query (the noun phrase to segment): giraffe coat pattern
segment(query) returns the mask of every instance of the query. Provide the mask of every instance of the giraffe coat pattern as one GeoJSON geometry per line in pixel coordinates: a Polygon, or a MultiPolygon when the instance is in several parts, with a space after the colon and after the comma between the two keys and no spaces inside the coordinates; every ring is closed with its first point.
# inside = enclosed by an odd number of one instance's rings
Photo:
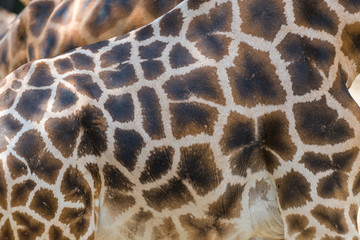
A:
{"type": "Polygon", "coordinates": [[[13,72],[0,83],[0,214],[0,239],[285,239],[359,239],[356,222],[360,187],[360,110],[345,86],[359,73],[359,48],[358,44],[360,5],[352,1],[262,0],[186,0],[169,13],[142,28],[121,36],[80,48],[54,58],[39,60],[24,65],[13,72]]]}

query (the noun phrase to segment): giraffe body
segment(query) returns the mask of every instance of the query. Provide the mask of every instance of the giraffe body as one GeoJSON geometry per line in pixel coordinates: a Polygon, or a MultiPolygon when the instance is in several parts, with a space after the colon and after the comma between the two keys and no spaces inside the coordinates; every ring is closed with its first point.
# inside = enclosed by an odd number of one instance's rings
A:
{"type": "Polygon", "coordinates": [[[0,87],[0,223],[0,238],[19,239],[171,239],[359,239],[356,223],[360,185],[360,109],[347,91],[346,83],[358,73],[357,35],[360,31],[358,20],[360,6],[346,1],[318,1],[281,0],[259,1],[211,0],[186,0],[166,15],[146,26],[127,35],[83,47],[57,57],[25,64],[2,81],[0,87]]]}
{"type": "Polygon", "coordinates": [[[53,57],[78,47],[98,42],[116,36],[121,35],[148,23],[172,9],[180,0],[159,1],[155,0],[108,0],[104,1],[90,0],[38,0],[34,1],[23,1],[23,3],[28,5],[21,13],[5,34],[0,39],[0,56],[2,56],[0,63],[0,77],[1,79],[11,72],[25,63],[33,60],[53,57]]]}

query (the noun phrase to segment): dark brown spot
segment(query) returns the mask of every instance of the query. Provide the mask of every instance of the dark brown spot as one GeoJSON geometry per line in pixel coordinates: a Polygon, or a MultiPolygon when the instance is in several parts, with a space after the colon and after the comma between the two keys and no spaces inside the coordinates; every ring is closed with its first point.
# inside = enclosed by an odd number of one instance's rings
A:
{"type": "Polygon", "coordinates": [[[70,57],[74,64],[75,68],[82,70],[88,70],[93,71],[95,66],[95,65],[91,57],[87,55],[80,53],[75,53],[70,56],[70,57]]]}
{"type": "Polygon", "coordinates": [[[63,209],[59,219],[62,223],[66,224],[69,228],[71,233],[78,239],[82,236],[87,232],[90,225],[90,219],[91,215],[90,211],[88,211],[82,208],[81,209],[69,208],[65,207],[63,209]]]}
{"type": "Polygon", "coordinates": [[[104,183],[107,188],[115,189],[123,192],[127,192],[131,191],[134,184],[129,181],[129,179],[127,179],[123,173],[121,173],[119,169],[114,166],[107,164],[104,167],[103,171],[104,175],[104,183]]]}
{"type": "Polygon", "coordinates": [[[358,0],[339,0],[339,3],[343,5],[347,11],[351,13],[355,13],[359,11],[360,9],[360,1],[358,0]]]}
{"type": "Polygon", "coordinates": [[[54,64],[58,73],[61,74],[65,74],[63,73],[70,72],[74,68],[72,63],[70,59],[68,58],[64,58],[66,59],[60,59],[55,61],[54,64]]]}
{"type": "Polygon", "coordinates": [[[7,208],[7,191],[8,193],[7,184],[5,178],[5,172],[4,172],[2,164],[0,166],[0,205],[2,209],[6,210],[7,208]]]}
{"type": "Polygon", "coordinates": [[[353,204],[351,205],[350,206],[349,211],[349,215],[352,222],[356,230],[358,231],[357,217],[358,213],[358,206],[357,204],[353,204]]]}
{"type": "Polygon", "coordinates": [[[135,198],[132,196],[127,195],[118,190],[109,188],[105,190],[105,195],[104,204],[110,210],[110,214],[111,214],[115,217],[117,217],[135,204],[136,202],[135,198]]]}
{"type": "Polygon", "coordinates": [[[32,73],[28,83],[33,86],[38,87],[50,86],[50,85],[54,83],[54,78],[51,73],[48,65],[44,63],[38,63],[36,66],[35,71],[32,73]]]}
{"type": "Polygon", "coordinates": [[[167,209],[171,210],[179,208],[184,205],[190,202],[194,202],[194,199],[189,191],[186,186],[182,182],[182,181],[176,178],[172,178],[169,182],[158,187],[150,190],[144,190],[143,195],[145,199],[149,206],[156,210],[161,212],[162,210],[167,209]]]}
{"type": "Polygon", "coordinates": [[[90,173],[93,180],[94,185],[93,186],[95,189],[95,193],[93,194],[97,197],[99,196],[101,188],[102,181],[101,180],[100,171],[98,165],[95,163],[87,163],[85,166],[85,167],[90,173]]]}
{"type": "Polygon", "coordinates": [[[283,104],[286,99],[286,93],[282,86],[278,76],[275,71],[276,69],[272,64],[268,54],[255,49],[244,43],[240,43],[238,54],[234,62],[235,66],[228,69],[228,73],[235,102],[240,105],[248,107],[253,107],[259,104],[268,105],[274,105],[283,104]]]}
{"type": "Polygon", "coordinates": [[[186,215],[182,215],[179,219],[182,226],[188,234],[189,239],[197,239],[201,240],[216,239],[227,239],[231,233],[235,231],[234,227],[230,224],[222,223],[216,219],[208,218],[195,218],[191,213],[186,215]]]}
{"type": "Polygon", "coordinates": [[[347,185],[348,187],[348,176],[344,173],[339,171],[335,171],[329,175],[324,177],[319,180],[317,188],[318,195],[323,198],[333,198],[341,200],[346,200],[348,196],[349,195],[347,185]]]}
{"type": "Polygon", "coordinates": [[[94,99],[99,100],[100,96],[101,96],[102,92],[101,88],[99,87],[97,83],[93,82],[93,78],[89,75],[85,74],[74,74],[66,77],[64,79],[74,86],[77,90],[80,93],[94,99]]]}
{"type": "Polygon", "coordinates": [[[241,29],[243,32],[254,35],[267,40],[272,41],[275,37],[277,33],[280,29],[282,25],[286,24],[286,19],[284,13],[284,3],[279,0],[270,0],[266,1],[257,0],[249,2],[244,1],[240,2],[239,0],[240,15],[242,20],[241,29]]]}
{"type": "Polygon", "coordinates": [[[139,41],[143,41],[152,37],[153,35],[153,31],[154,31],[151,25],[148,25],[136,32],[136,40],[139,41]]]}
{"type": "Polygon", "coordinates": [[[311,212],[312,216],[316,219],[317,219],[320,224],[325,226],[328,229],[335,232],[340,234],[344,234],[348,233],[348,227],[345,218],[343,210],[344,209],[340,209],[327,207],[323,205],[317,205],[311,212]]]}
{"type": "Polygon", "coordinates": [[[194,70],[184,75],[170,77],[170,79],[165,83],[163,87],[167,94],[170,99],[179,100],[183,100],[188,99],[192,96],[200,97],[206,100],[215,102],[221,104],[225,104],[225,98],[223,92],[219,83],[219,79],[215,68],[209,67],[203,67],[194,70]]]}
{"type": "Polygon", "coordinates": [[[133,130],[128,130],[116,129],[114,134],[115,142],[115,149],[114,154],[117,161],[118,161],[130,171],[133,171],[137,162],[137,158],[145,144],[143,139],[140,134],[133,130]]]}
{"type": "Polygon", "coordinates": [[[13,186],[11,194],[11,205],[15,207],[16,206],[25,206],[28,200],[28,198],[33,189],[35,188],[36,184],[34,181],[30,180],[26,180],[26,181],[16,184],[13,186]]]}
{"type": "Polygon", "coordinates": [[[187,135],[196,135],[202,133],[212,135],[214,130],[215,121],[216,121],[218,117],[218,113],[217,109],[204,104],[196,103],[180,103],[176,104],[170,104],[171,120],[172,131],[175,138],[179,139],[187,135]]]}
{"type": "Polygon", "coordinates": [[[323,82],[323,78],[320,73],[322,71],[328,77],[330,66],[334,63],[335,51],[334,46],[327,42],[320,40],[303,37],[289,33],[277,47],[285,61],[291,62],[287,68],[291,76],[292,88],[295,95],[302,95],[310,92],[313,90],[318,90],[323,82]]]}
{"type": "Polygon", "coordinates": [[[110,95],[108,99],[105,103],[105,109],[109,112],[111,116],[114,121],[124,122],[128,122],[133,120],[134,118],[134,106],[131,94],[127,93],[129,94],[119,95],[110,95]]]}
{"type": "Polygon", "coordinates": [[[182,180],[187,180],[190,184],[200,196],[204,196],[210,191],[214,190],[221,182],[223,179],[222,171],[217,168],[215,161],[214,156],[209,144],[195,144],[188,147],[184,147],[180,148],[181,155],[180,160],[178,172],[182,180]]]}
{"type": "Polygon", "coordinates": [[[9,109],[13,104],[17,95],[18,94],[14,91],[10,89],[7,89],[1,93],[0,94],[0,110],[2,110],[9,109]]]}
{"type": "Polygon", "coordinates": [[[228,54],[228,47],[230,43],[231,39],[220,34],[223,32],[227,32],[231,30],[232,14],[232,6],[231,2],[227,2],[220,5],[218,3],[215,8],[211,9],[208,15],[204,14],[193,18],[194,19],[190,22],[186,36],[190,41],[195,42],[195,46],[199,49],[201,53],[207,57],[220,61],[224,56],[228,54]]]}
{"type": "Polygon", "coordinates": [[[14,232],[13,232],[9,219],[2,225],[0,232],[0,239],[7,240],[15,240],[14,232]]]}
{"type": "Polygon", "coordinates": [[[165,36],[178,36],[182,28],[183,20],[183,15],[180,9],[176,9],[163,16],[160,21],[160,35],[165,36]]]}
{"type": "Polygon", "coordinates": [[[144,129],[149,135],[153,139],[160,139],[165,137],[164,128],[162,120],[161,111],[160,100],[157,95],[157,94],[153,88],[144,87],[138,91],[138,98],[141,104],[142,109],[143,123],[144,129]]]}
{"type": "Polygon", "coordinates": [[[56,93],[55,99],[52,110],[56,112],[62,111],[71,107],[75,105],[78,100],[79,99],[75,93],[64,85],[63,84],[59,84],[57,88],[56,93]]]}
{"type": "Polygon", "coordinates": [[[73,155],[74,150],[76,146],[76,141],[80,131],[80,124],[78,120],[74,115],[70,115],[72,116],[61,118],[50,118],[45,124],[45,128],[47,133],[53,144],[62,154],[66,158],[67,158],[73,155]]]}
{"type": "Polygon", "coordinates": [[[207,215],[211,216],[216,219],[229,219],[236,218],[240,217],[240,213],[242,209],[242,203],[241,205],[243,190],[244,192],[244,187],[239,184],[232,185],[228,184],[224,193],[214,202],[209,205],[209,209],[207,213],[207,215]]]}
{"type": "Polygon", "coordinates": [[[144,77],[148,80],[154,80],[160,76],[165,70],[165,68],[162,62],[163,61],[155,60],[149,60],[141,62],[141,66],[144,73],[144,77]]]}
{"type": "Polygon", "coordinates": [[[201,5],[206,2],[211,1],[209,0],[189,0],[187,1],[188,5],[188,8],[194,10],[198,9],[200,6],[201,5]]]}
{"type": "Polygon", "coordinates": [[[15,157],[14,155],[10,154],[9,155],[7,158],[7,165],[9,169],[12,179],[15,179],[21,176],[23,176],[27,174],[28,172],[26,164],[15,157]]]}
{"type": "Polygon", "coordinates": [[[300,163],[304,163],[305,167],[313,173],[316,174],[319,172],[322,172],[328,170],[332,168],[332,164],[330,159],[328,155],[312,152],[305,152],[300,161],[300,163]]]}
{"type": "Polygon", "coordinates": [[[337,111],[329,107],[326,102],[326,98],[324,96],[318,101],[300,103],[294,104],[293,110],[295,117],[296,125],[296,129],[299,134],[302,141],[307,144],[318,145],[335,144],[343,142],[353,137],[354,137],[354,131],[349,125],[347,121],[343,118],[339,119],[337,111]]]}
{"type": "Polygon", "coordinates": [[[0,153],[6,150],[8,144],[8,140],[12,139],[21,129],[23,125],[16,119],[11,115],[6,115],[2,117],[0,117],[0,153]]]}
{"type": "Polygon", "coordinates": [[[34,219],[29,215],[25,213],[21,213],[17,211],[12,214],[13,219],[15,220],[19,227],[17,231],[18,233],[19,239],[24,240],[35,240],[36,238],[41,236],[45,230],[45,228],[44,224],[34,219]]]}
{"type": "Polygon", "coordinates": [[[337,75],[332,87],[329,91],[332,96],[340,103],[343,108],[347,108],[348,109],[354,114],[358,121],[360,121],[360,109],[358,104],[356,103],[346,87],[346,83],[348,82],[348,76],[339,64],[337,75]]]}
{"type": "Polygon", "coordinates": [[[77,112],[77,118],[80,122],[81,128],[82,126],[83,131],[80,142],[78,148],[78,153],[79,157],[90,155],[100,156],[107,148],[107,137],[106,132],[108,125],[106,120],[101,110],[93,106],[87,105],[77,112]]]}
{"type": "Polygon", "coordinates": [[[329,8],[325,1],[316,1],[316,2],[309,0],[293,0],[294,7],[295,19],[295,23],[301,26],[309,27],[318,30],[322,30],[334,35],[337,34],[339,21],[338,17],[335,12],[329,8]]]}
{"type": "Polygon", "coordinates": [[[139,49],[139,56],[143,59],[153,59],[161,57],[162,53],[166,46],[166,43],[164,42],[158,41],[154,41],[154,42],[146,46],[140,46],[139,49]]]}
{"type": "Polygon", "coordinates": [[[169,54],[169,58],[170,62],[172,68],[177,68],[184,67],[195,62],[195,60],[194,58],[186,47],[182,46],[182,44],[180,43],[176,43],[172,48],[169,54]]]}
{"type": "Polygon", "coordinates": [[[29,5],[29,17],[32,21],[29,22],[31,32],[34,37],[38,37],[41,33],[45,26],[45,24],[53,11],[54,7],[55,6],[53,2],[41,1],[37,2],[35,2],[29,5]]]}
{"type": "Polygon", "coordinates": [[[44,180],[49,183],[55,183],[60,169],[62,165],[61,161],[54,157],[50,152],[46,150],[44,142],[39,132],[37,132],[34,130],[29,130],[22,135],[17,143],[15,147],[16,152],[21,156],[24,157],[30,170],[30,172],[36,174],[39,178],[44,180]]]}
{"type": "Polygon", "coordinates": [[[65,201],[77,202],[79,201],[84,204],[84,207],[89,208],[91,207],[92,203],[92,194],[91,189],[89,185],[85,179],[82,173],[77,169],[70,166],[65,172],[61,183],[60,189],[64,196],[65,201]]]}
{"type": "Polygon", "coordinates": [[[123,44],[122,44],[115,46],[110,50],[101,55],[100,59],[102,68],[108,67],[112,65],[121,63],[127,60],[129,60],[130,56],[131,43],[125,43],[123,44]]]}
{"type": "Polygon", "coordinates": [[[146,183],[155,181],[161,178],[161,176],[165,175],[171,168],[175,151],[172,147],[168,146],[161,146],[163,147],[155,148],[150,152],[150,156],[148,158],[145,163],[145,167],[141,174],[140,178],[140,182],[144,184],[146,183]]]}
{"type": "Polygon", "coordinates": [[[34,210],[36,212],[41,216],[49,221],[54,218],[58,208],[58,204],[57,200],[51,190],[41,188],[37,191],[36,191],[33,197],[30,205],[30,209],[34,210]]]}
{"type": "Polygon", "coordinates": [[[297,148],[293,142],[290,135],[289,130],[289,123],[285,113],[281,111],[277,111],[270,113],[266,114],[258,119],[259,129],[259,133],[262,144],[274,151],[282,158],[285,160],[292,160],[294,155],[296,152],[297,148]]]}
{"type": "Polygon", "coordinates": [[[104,71],[99,74],[100,79],[104,81],[105,86],[109,89],[119,88],[125,86],[129,86],[133,84],[138,81],[134,68],[132,64],[125,63],[117,67],[117,71],[104,71]]]}
{"type": "Polygon", "coordinates": [[[28,90],[22,93],[22,95],[16,107],[16,111],[23,117],[28,120],[37,121],[35,122],[40,122],[43,117],[46,110],[49,98],[50,98],[51,90],[45,89],[47,90],[40,90],[34,89],[36,90],[28,90]]]}
{"type": "Polygon", "coordinates": [[[53,225],[53,226],[50,227],[49,232],[49,238],[52,240],[70,240],[70,239],[64,236],[63,235],[63,231],[62,229],[58,227],[53,225]]]}
{"type": "Polygon", "coordinates": [[[310,194],[310,184],[303,175],[293,170],[290,171],[281,178],[277,179],[276,180],[277,189],[278,193],[279,201],[281,208],[285,210],[289,208],[300,207],[306,205],[306,203],[312,201],[310,194]]]}

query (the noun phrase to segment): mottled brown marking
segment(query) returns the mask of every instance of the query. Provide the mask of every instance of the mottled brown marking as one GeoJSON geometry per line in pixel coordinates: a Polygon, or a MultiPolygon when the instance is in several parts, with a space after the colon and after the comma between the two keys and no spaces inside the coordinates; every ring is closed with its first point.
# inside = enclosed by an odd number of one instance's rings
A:
{"type": "Polygon", "coordinates": [[[210,218],[197,218],[190,214],[185,215],[181,215],[179,219],[183,227],[188,235],[189,239],[207,240],[216,239],[226,239],[229,235],[235,231],[234,227],[230,224],[226,223],[222,223],[216,219],[210,218]]]}
{"type": "Polygon", "coordinates": [[[139,178],[141,183],[145,184],[146,183],[155,181],[159,179],[164,175],[171,169],[173,161],[173,159],[175,151],[173,147],[167,146],[163,146],[161,147],[155,148],[151,151],[149,156],[145,163],[145,167],[141,174],[140,178],[139,178]]]}
{"type": "Polygon", "coordinates": [[[179,233],[178,233],[175,225],[171,218],[170,217],[164,219],[162,224],[159,225],[154,227],[152,232],[151,239],[152,240],[162,240],[169,239],[176,240],[180,240],[180,236],[179,233]]]}
{"type": "Polygon", "coordinates": [[[76,92],[75,94],[73,90],[71,90],[64,85],[63,84],[59,84],[57,88],[56,93],[55,99],[52,110],[53,111],[57,112],[62,111],[71,107],[75,105],[79,98],[77,97],[76,92]]]}
{"type": "Polygon", "coordinates": [[[315,100],[311,102],[300,103],[294,104],[293,109],[295,119],[296,123],[296,129],[299,134],[302,141],[307,144],[318,145],[335,144],[343,142],[349,139],[354,137],[354,130],[349,124],[346,119],[340,118],[336,110],[329,107],[326,101],[325,95],[319,101],[315,100]]]}
{"type": "Polygon", "coordinates": [[[29,130],[22,135],[17,143],[16,142],[15,149],[20,156],[24,157],[30,170],[30,172],[35,174],[41,179],[47,182],[52,184],[56,181],[59,171],[63,165],[61,161],[53,156],[53,154],[46,150],[45,143],[42,138],[39,132],[35,130],[29,130]]]}
{"type": "Polygon", "coordinates": [[[116,189],[113,189],[110,188],[106,189],[105,194],[104,205],[106,205],[106,207],[110,209],[110,214],[114,215],[113,216],[117,217],[124,212],[134,205],[135,205],[136,201],[134,197],[129,195],[127,195],[116,189]]]}
{"type": "Polygon", "coordinates": [[[348,109],[354,114],[358,121],[360,121],[360,110],[359,106],[354,100],[347,88],[346,83],[348,83],[348,76],[344,70],[342,69],[341,65],[339,65],[335,81],[334,80],[333,85],[329,92],[341,105],[343,108],[347,108],[348,109]]]}
{"type": "Polygon", "coordinates": [[[28,82],[28,84],[36,87],[40,87],[49,86],[53,84],[54,82],[54,78],[51,73],[50,70],[49,66],[46,64],[41,62],[37,64],[35,69],[30,78],[28,82]]]}
{"type": "Polygon", "coordinates": [[[102,180],[101,181],[100,171],[98,165],[95,163],[87,163],[85,166],[85,167],[90,173],[93,179],[93,183],[94,183],[93,187],[95,188],[95,192],[94,194],[95,196],[99,196],[101,188],[102,180]]]}
{"type": "Polygon", "coordinates": [[[28,198],[33,189],[35,188],[36,184],[34,181],[30,180],[26,180],[22,182],[14,185],[11,192],[11,206],[25,206],[28,200],[28,198]]]}
{"type": "Polygon", "coordinates": [[[15,157],[14,155],[10,154],[7,158],[7,163],[12,179],[15,179],[19,177],[27,174],[28,172],[26,164],[15,157]]]}
{"type": "Polygon", "coordinates": [[[323,225],[328,229],[335,232],[340,234],[344,234],[348,233],[348,226],[347,226],[344,214],[343,209],[337,208],[333,208],[327,207],[323,205],[317,205],[311,212],[312,216],[318,220],[321,225],[323,225]]]}
{"type": "Polygon", "coordinates": [[[214,130],[214,126],[219,114],[217,109],[213,107],[207,105],[194,102],[189,103],[174,103],[170,104],[171,120],[172,131],[175,138],[179,139],[187,135],[196,135],[202,133],[212,135],[214,130]]]}
{"type": "Polygon", "coordinates": [[[352,222],[356,230],[358,231],[357,214],[358,216],[358,205],[356,204],[351,204],[349,210],[349,215],[352,222]]]}
{"type": "Polygon", "coordinates": [[[259,0],[249,1],[239,1],[240,12],[240,16],[242,19],[241,30],[246,33],[254,35],[267,40],[272,41],[275,37],[277,33],[280,29],[282,25],[286,24],[286,19],[284,13],[284,3],[280,0],[269,0],[265,1],[259,0]]]}
{"type": "Polygon", "coordinates": [[[15,240],[14,232],[13,232],[9,219],[7,219],[5,223],[3,225],[0,231],[0,239],[7,240],[15,240]]]}
{"type": "Polygon", "coordinates": [[[214,190],[221,182],[223,179],[222,171],[218,169],[214,157],[213,152],[209,144],[195,144],[188,147],[183,147],[179,149],[181,154],[178,172],[182,180],[187,180],[190,184],[200,196],[204,196],[210,191],[214,190]]]}
{"type": "Polygon", "coordinates": [[[307,202],[313,201],[310,194],[310,184],[304,176],[298,172],[297,172],[292,169],[291,171],[285,174],[282,178],[276,179],[276,183],[278,195],[279,199],[280,207],[285,210],[289,208],[300,207],[306,205],[307,202]]]}
{"type": "Polygon", "coordinates": [[[325,1],[321,0],[316,1],[306,0],[293,0],[294,8],[295,23],[299,25],[319,30],[325,31],[333,35],[337,33],[338,29],[339,19],[335,12],[336,11],[331,10],[325,1]]]}
{"type": "Polygon", "coordinates": [[[70,239],[64,236],[63,235],[63,231],[62,229],[58,227],[53,225],[53,226],[50,227],[49,232],[49,239],[54,240],[70,240],[70,239]]]}
{"type": "Polygon", "coordinates": [[[132,239],[144,237],[145,229],[146,231],[146,226],[147,222],[153,218],[153,214],[149,211],[144,211],[141,207],[140,211],[133,215],[131,219],[127,222],[125,223],[126,231],[125,235],[126,234],[128,239],[132,239]]]}
{"type": "Polygon", "coordinates": [[[67,72],[70,72],[74,67],[72,61],[68,58],[64,58],[66,59],[60,59],[55,61],[54,64],[56,69],[59,74],[63,74],[67,72]]]}
{"type": "Polygon", "coordinates": [[[79,170],[75,168],[70,166],[65,172],[61,184],[60,189],[61,191],[64,195],[64,199],[67,201],[76,202],[80,201],[81,202],[86,206],[84,207],[90,207],[92,204],[92,194],[91,189],[89,185],[85,179],[83,175],[79,170]]]}
{"type": "Polygon", "coordinates": [[[234,99],[236,104],[248,107],[253,107],[259,104],[266,105],[276,105],[283,104],[286,99],[286,93],[276,72],[276,67],[272,64],[268,53],[257,50],[242,42],[239,47],[238,54],[234,62],[235,66],[228,69],[228,73],[234,99]]]}
{"type": "Polygon", "coordinates": [[[194,198],[189,191],[182,181],[176,178],[169,180],[168,183],[159,186],[150,190],[144,190],[143,195],[145,199],[149,206],[160,212],[165,209],[173,210],[179,208],[184,205],[190,202],[194,202],[194,198]]]}
{"type": "Polygon", "coordinates": [[[228,184],[224,193],[214,202],[209,205],[209,209],[207,213],[207,214],[215,219],[229,219],[236,218],[240,217],[240,213],[242,209],[242,203],[241,205],[243,190],[244,192],[244,187],[239,184],[233,184],[235,185],[228,184]]]}
{"type": "Polygon", "coordinates": [[[353,61],[354,61],[356,68],[357,72],[360,72],[360,45],[359,41],[360,35],[360,22],[354,22],[356,23],[346,25],[343,29],[343,31],[341,37],[342,42],[341,51],[353,61]]]}
{"type": "Polygon", "coordinates": [[[76,141],[80,131],[80,124],[78,120],[74,115],[69,115],[71,116],[60,118],[50,118],[45,124],[45,128],[49,138],[51,139],[52,143],[62,154],[66,158],[67,158],[73,155],[74,150],[76,146],[76,141]]]}
{"type": "Polygon", "coordinates": [[[41,216],[49,221],[54,218],[56,213],[58,209],[58,203],[52,191],[48,189],[41,188],[37,191],[36,191],[33,197],[30,205],[30,209],[34,210],[36,212],[41,216]]]}
{"type": "Polygon", "coordinates": [[[220,104],[225,105],[225,98],[221,87],[219,83],[219,79],[215,68],[211,67],[202,67],[194,70],[186,74],[177,76],[173,76],[165,83],[163,87],[167,94],[170,99],[179,100],[184,100],[188,99],[193,96],[197,97],[220,104]]]}
{"type": "Polygon", "coordinates": [[[231,39],[220,34],[222,33],[230,31],[231,27],[232,17],[232,6],[231,2],[227,2],[220,5],[216,4],[215,8],[211,9],[209,14],[204,14],[193,18],[189,25],[186,35],[187,39],[193,42],[195,42],[195,46],[199,49],[201,53],[207,57],[220,61],[225,55],[228,55],[228,47],[230,43],[231,39]]]}
{"type": "Polygon", "coordinates": [[[7,139],[12,139],[21,129],[23,125],[21,122],[16,119],[11,115],[6,115],[2,117],[0,117],[0,153],[6,150],[8,143],[7,139]]]}
{"type": "Polygon", "coordinates": [[[18,94],[14,91],[8,88],[0,93],[0,109],[1,111],[7,109],[9,109],[13,104],[17,95],[18,94]]]}
{"type": "Polygon", "coordinates": [[[64,79],[76,88],[77,92],[90,98],[98,100],[101,96],[103,91],[101,89],[96,82],[95,83],[93,77],[87,74],[73,74],[64,78],[64,79]]]}
{"type": "Polygon", "coordinates": [[[183,20],[183,15],[180,9],[176,9],[167,14],[162,17],[159,24],[160,28],[160,35],[165,36],[178,36],[182,28],[183,20]]]}
{"type": "Polygon", "coordinates": [[[107,137],[106,132],[108,125],[106,118],[104,116],[103,111],[91,105],[87,105],[81,109],[76,113],[78,119],[83,130],[80,142],[78,148],[78,156],[80,157],[88,155],[93,155],[98,156],[102,153],[107,150],[107,137]]]}
{"type": "Polygon", "coordinates": [[[71,233],[78,239],[86,233],[89,227],[90,223],[91,212],[90,209],[86,209],[80,208],[81,209],[70,208],[64,207],[61,214],[59,220],[63,223],[69,226],[70,230],[71,233]]]}
{"type": "Polygon", "coordinates": [[[45,228],[44,224],[34,219],[29,215],[25,213],[22,213],[17,211],[12,214],[13,219],[15,220],[19,227],[17,231],[18,233],[19,239],[24,240],[34,240],[38,237],[42,235],[45,230],[45,228]]]}

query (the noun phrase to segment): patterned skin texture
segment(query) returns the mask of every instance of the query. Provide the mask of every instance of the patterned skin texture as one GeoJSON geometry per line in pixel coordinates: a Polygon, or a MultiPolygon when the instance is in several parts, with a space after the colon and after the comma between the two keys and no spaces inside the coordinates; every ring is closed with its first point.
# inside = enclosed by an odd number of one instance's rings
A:
{"type": "Polygon", "coordinates": [[[129,34],[81,48],[55,58],[27,63],[0,82],[0,239],[249,239],[253,238],[276,239],[359,239],[356,222],[360,187],[360,109],[348,93],[345,83],[359,72],[360,3],[344,0],[320,1],[300,0],[186,0],[169,13],[146,26],[129,34]]]}
{"type": "Polygon", "coordinates": [[[53,57],[78,47],[87,45],[107,39],[111,37],[118,36],[145,25],[169,11],[182,0],[88,0],[34,0],[20,13],[16,21],[0,39],[0,79],[4,78],[8,74],[25,63],[31,61],[44,58],[53,57]]]}
{"type": "Polygon", "coordinates": [[[4,34],[4,33],[8,28],[9,26],[16,17],[16,14],[10,12],[5,9],[4,9],[0,7],[0,40],[4,34]]]}

